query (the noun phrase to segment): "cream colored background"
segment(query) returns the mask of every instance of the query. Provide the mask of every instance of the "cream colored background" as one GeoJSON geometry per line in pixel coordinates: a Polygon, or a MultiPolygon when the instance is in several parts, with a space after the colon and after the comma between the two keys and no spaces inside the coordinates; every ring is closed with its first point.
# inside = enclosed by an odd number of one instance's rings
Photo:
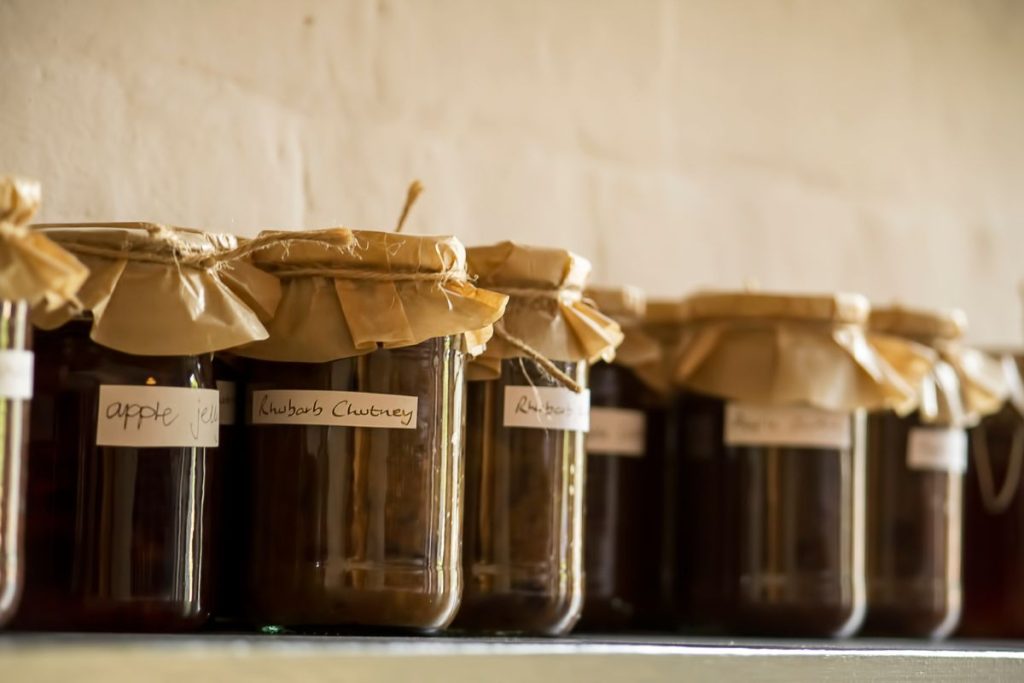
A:
{"type": "Polygon", "coordinates": [[[419,176],[428,188],[412,219],[412,231],[452,232],[471,244],[506,238],[570,246],[592,258],[600,281],[632,281],[664,296],[699,286],[737,286],[752,279],[764,288],[851,289],[917,304],[965,306],[978,341],[1011,344],[1022,337],[1017,283],[1024,270],[1024,3],[1011,0],[546,0],[391,0],[336,2],[252,0],[0,0],[0,167],[44,180],[44,219],[142,219],[253,232],[262,227],[392,227],[409,180],[419,176]]]}

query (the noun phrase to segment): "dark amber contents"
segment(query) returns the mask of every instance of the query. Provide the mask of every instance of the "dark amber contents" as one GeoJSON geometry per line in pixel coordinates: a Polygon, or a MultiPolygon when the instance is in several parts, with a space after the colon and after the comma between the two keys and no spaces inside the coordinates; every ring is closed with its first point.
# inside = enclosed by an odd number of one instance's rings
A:
{"type": "MultiPolygon", "coordinates": [[[[499,380],[470,382],[468,395],[466,465],[466,505],[464,547],[466,587],[456,627],[495,632],[515,632],[554,635],[568,633],[579,618],[583,604],[582,565],[583,538],[584,432],[553,429],[509,428],[503,426],[505,387],[514,386],[559,387],[556,381],[530,359],[503,359],[499,380]]],[[[582,383],[586,380],[585,362],[556,362],[557,367],[582,383]]]]}
{"type": "Polygon", "coordinates": [[[464,357],[457,337],[443,337],[416,345],[323,363],[289,363],[250,360],[247,364],[247,461],[251,470],[246,602],[250,621],[262,626],[314,627],[354,625],[429,630],[446,627],[458,608],[461,589],[460,545],[464,397],[464,357]],[[267,390],[313,390],[394,394],[418,398],[415,425],[412,429],[253,423],[253,392],[267,390]]]}
{"type": "Polygon", "coordinates": [[[908,464],[908,444],[912,429],[926,429],[915,416],[901,418],[891,413],[872,413],[867,420],[867,558],[866,575],[868,595],[864,632],[869,634],[914,637],[945,637],[953,630],[959,618],[961,606],[960,558],[962,534],[962,473],[947,470],[911,468],[908,464]]]}
{"type": "Polygon", "coordinates": [[[218,622],[237,622],[242,616],[242,583],[238,578],[243,575],[247,552],[245,529],[248,523],[248,486],[249,468],[242,448],[244,413],[241,360],[229,354],[217,353],[214,357],[214,375],[220,398],[219,450],[223,470],[228,476],[222,476],[220,496],[217,503],[219,528],[218,533],[215,603],[214,616],[218,622]]]}
{"type": "MultiPolygon", "coordinates": [[[[25,455],[28,421],[28,401],[20,398],[4,397],[7,393],[0,388],[0,430],[0,540],[0,627],[12,617],[20,596],[24,570],[22,558],[23,538],[23,505],[27,460],[25,455]]],[[[0,353],[7,351],[24,351],[30,348],[31,335],[28,320],[28,306],[26,302],[0,301],[0,353]]]]}
{"type": "Polygon", "coordinates": [[[864,612],[862,485],[861,458],[856,449],[726,446],[724,442],[724,400],[690,394],[681,397],[676,409],[679,456],[677,574],[677,621],[685,630],[734,632],[778,636],[846,636],[858,627],[864,612]]]}
{"type": "Polygon", "coordinates": [[[151,631],[198,629],[210,616],[212,601],[215,501],[219,486],[216,448],[147,448],[96,446],[99,385],[124,385],[213,388],[212,356],[170,357],[143,357],[116,352],[90,341],[88,321],[73,321],[52,332],[36,331],[35,395],[33,400],[26,523],[26,576],[24,596],[14,623],[22,628],[151,631]]]}
{"type": "Polygon", "coordinates": [[[1024,506],[1024,417],[1008,402],[999,413],[985,418],[969,435],[970,454],[964,494],[964,602],[959,635],[983,638],[1024,638],[1024,506]]]}
{"type": "MultiPolygon", "coordinates": [[[[600,453],[588,445],[585,506],[585,601],[579,628],[590,630],[614,630],[628,627],[653,626],[657,622],[660,586],[664,425],[664,412],[660,397],[641,382],[631,370],[622,366],[599,363],[590,370],[591,406],[633,410],[645,416],[646,426],[642,452],[638,454],[600,453]]],[[[591,434],[596,429],[592,417],[591,434]]]]}

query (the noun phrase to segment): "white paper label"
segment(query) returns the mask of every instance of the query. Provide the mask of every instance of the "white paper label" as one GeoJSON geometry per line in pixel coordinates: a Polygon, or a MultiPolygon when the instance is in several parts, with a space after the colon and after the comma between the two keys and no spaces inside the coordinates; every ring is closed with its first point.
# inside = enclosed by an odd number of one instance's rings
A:
{"type": "Polygon", "coordinates": [[[33,392],[33,352],[25,350],[1,350],[0,355],[0,398],[11,399],[31,399],[33,392]]]}
{"type": "Polygon", "coordinates": [[[590,408],[590,393],[588,389],[579,394],[567,388],[555,387],[506,386],[504,397],[503,426],[508,427],[550,429],[587,432],[589,428],[590,408]]]}
{"type": "Polygon", "coordinates": [[[417,429],[417,414],[418,398],[414,396],[360,392],[304,390],[268,390],[252,392],[252,424],[308,425],[406,429],[417,429]]]}
{"type": "Polygon", "coordinates": [[[219,432],[219,395],[216,390],[177,387],[122,385],[101,385],[99,389],[99,408],[97,422],[97,445],[131,447],[217,447],[219,432]]]}
{"type": "Polygon", "coordinates": [[[907,453],[907,466],[911,469],[937,470],[958,473],[965,473],[967,464],[967,435],[964,429],[936,428],[912,428],[908,436],[907,453]]]}
{"type": "Polygon", "coordinates": [[[851,443],[851,417],[849,413],[833,412],[807,407],[769,406],[730,403],[726,406],[724,440],[727,446],[772,446],[806,448],[847,449],[851,443]]]}
{"type": "Polygon", "coordinates": [[[219,395],[219,424],[227,426],[234,425],[236,420],[237,391],[235,382],[225,381],[217,381],[216,384],[219,395]]]}
{"type": "Polygon", "coordinates": [[[627,456],[643,456],[645,451],[646,431],[646,416],[642,411],[607,407],[592,407],[590,413],[590,429],[586,441],[588,453],[627,456]]]}

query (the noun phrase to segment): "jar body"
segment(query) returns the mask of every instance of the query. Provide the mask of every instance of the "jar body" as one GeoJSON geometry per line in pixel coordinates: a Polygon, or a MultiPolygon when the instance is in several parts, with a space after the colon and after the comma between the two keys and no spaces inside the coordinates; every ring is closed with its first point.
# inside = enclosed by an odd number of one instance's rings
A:
{"type": "MultiPolygon", "coordinates": [[[[208,410],[216,411],[211,355],[180,357],[147,357],[128,355],[100,346],[89,339],[90,322],[78,320],[50,332],[36,332],[35,396],[30,439],[30,463],[27,505],[25,593],[15,623],[23,628],[152,631],[178,631],[199,628],[211,612],[219,468],[216,449],[208,446],[142,447],[98,445],[100,421],[112,405],[101,405],[102,391],[111,386],[146,392],[174,389],[192,392],[198,388],[214,395],[208,410]]],[[[170,424],[201,430],[200,418],[184,412],[172,417],[164,406],[152,414],[170,424]]],[[[135,413],[120,424],[133,431],[142,422],[135,413]]],[[[202,419],[217,418],[207,410],[202,419]]]]}
{"type": "Polygon", "coordinates": [[[246,461],[250,467],[246,599],[249,620],[257,625],[294,627],[365,626],[434,630],[447,626],[458,608],[462,584],[460,547],[462,512],[465,381],[464,358],[459,338],[451,335],[404,348],[379,350],[365,355],[323,363],[287,363],[251,360],[246,362],[246,461]],[[404,428],[311,424],[261,423],[269,395],[278,406],[298,405],[313,395],[288,397],[296,391],[320,391],[319,406],[329,413],[343,414],[347,400],[364,401],[367,394],[408,396],[416,408],[404,428]]]}
{"type": "Polygon", "coordinates": [[[683,629],[710,632],[724,631],[774,636],[838,637],[852,634],[863,619],[865,602],[864,559],[863,418],[857,415],[841,416],[840,428],[848,429],[846,445],[825,447],[765,445],[737,440],[727,443],[727,401],[691,393],[682,395],[677,404],[679,493],[677,527],[677,621],[683,629]]]}
{"type": "Polygon", "coordinates": [[[0,300],[0,411],[0,496],[0,627],[6,624],[13,615],[21,595],[24,569],[23,552],[25,482],[27,470],[27,434],[31,385],[26,386],[26,380],[31,380],[31,328],[28,322],[29,307],[27,302],[0,300]]]}
{"type": "Polygon", "coordinates": [[[1024,536],[1024,468],[1021,461],[1024,456],[1024,419],[1010,403],[999,412],[983,419],[980,425],[970,430],[968,443],[970,452],[964,494],[964,547],[963,560],[964,604],[958,635],[979,638],[1024,638],[1024,536]]]}
{"type": "Polygon", "coordinates": [[[890,412],[871,414],[868,419],[867,438],[867,571],[868,607],[863,632],[874,635],[941,638],[949,635],[958,623],[962,604],[961,572],[963,464],[966,460],[966,436],[963,431],[924,426],[916,416],[900,417],[890,412]]]}
{"type": "MultiPolygon", "coordinates": [[[[532,360],[515,358],[501,361],[501,376],[494,380],[469,382],[467,418],[467,488],[464,545],[465,593],[455,626],[469,630],[557,635],[569,632],[579,618],[583,603],[583,502],[585,478],[584,430],[506,426],[506,401],[516,392],[527,392],[535,388],[557,387],[559,392],[569,392],[532,360]]],[[[585,386],[587,369],[584,362],[555,362],[559,368],[585,386]]]]}
{"type": "Polygon", "coordinates": [[[591,423],[587,441],[585,516],[585,599],[579,629],[611,631],[624,628],[656,625],[660,586],[664,433],[664,411],[660,397],[640,381],[629,368],[601,362],[591,368],[589,382],[591,393],[591,423]]]}

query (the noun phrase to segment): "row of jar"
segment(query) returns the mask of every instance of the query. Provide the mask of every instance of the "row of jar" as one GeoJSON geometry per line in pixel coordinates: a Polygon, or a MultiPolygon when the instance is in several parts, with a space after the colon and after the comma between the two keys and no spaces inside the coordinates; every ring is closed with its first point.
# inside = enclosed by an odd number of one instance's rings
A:
{"type": "MultiPolygon", "coordinates": [[[[645,318],[639,294],[627,289],[584,292],[589,264],[567,251],[502,244],[465,251],[457,240],[360,231],[268,232],[251,241],[148,224],[28,226],[34,186],[10,182],[1,216],[0,299],[4,299],[0,386],[3,394],[2,607],[22,628],[193,630],[216,616],[269,629],[394,627],[558,634],[580,625],[603,630],[676,624],[692,630],[840,636],[855,631],[867,613],[872,630],[903,635],[942,635],[955,626],[960,604],[960,523],[961,472],[966,465],[966,428],[1004,405],[1012,387],[1002,364],[961,344],[961,317],[875,310],[860,296],[697,295],[645,318]],[[37,327],[32,371],[28,319],[37,327]],[[20,458],[29,404],[28,458],[20,458]]],[[[1013,500],[1023,444],[1014,436],[1009,470],[999,473],[985,449],[992,506],[1013,500]]]]}

